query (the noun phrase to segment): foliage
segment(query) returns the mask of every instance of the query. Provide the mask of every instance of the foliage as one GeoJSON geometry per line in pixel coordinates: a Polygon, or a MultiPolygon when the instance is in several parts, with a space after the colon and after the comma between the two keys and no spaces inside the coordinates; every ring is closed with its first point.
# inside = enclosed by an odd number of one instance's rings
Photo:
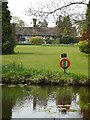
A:
{"type": "Polygon", "coordinates": [[[79,24],[79,30],[81,34],[81,36],[80,40],[86,40],[90,39],[90,0],[87,6],[86,15],[86,17],[84,21],[79,21],[78,24],[79,22],[78,26],[79,24]]]}
{"type": "Polygon", "coordinates": [[[12,35],[12,27],[10,23],[11,18],[10,14],[10,10],[9,12],[7,5],[7,2],[2,2],[2,14],[3,12],[2,17],[2,53],[5,54],[9,54],[14,53],[15,41],[12,35]]]}
{"type": "MultiPolygon", "coordinates": [[[[86,19],[87,29],[89,33],[89,34],[90,35],[90,0],[87,6],[86,17],[86,19]]],[[[90,38],[90,36],[89,35],[89,38],[90,38]]]]}
{"type": "Polygon", "coordinates": [[[71,35],[72,29],[72,24],[70,20],[70,17],[68,16],[63,18],[64,31],[64,36],[71,35]]]}
{"type": "Polygon", "coordinates": [[[57,36],[61,36],[63,33],[64,28],[63,23],[62,17],[61,14],[58,18],[57,22],[56,20],[56,25],[58,29],[57,32],[57,36]]]}
{"type": "Polygon", "coordinates": [[[73,74],[72,73],[66,74],[66,77],[63,73],[62,75],[62,72],[55,71],[51,71],[42,69],[28,69],[24,68],[22,64],[21,63],[17,65],[16,63],[11,63],[13,64],[8,64],[4,66],[3,64],[2,69],[2,83],[5,84],[26,84],[41,85],[50,85],[48,84],[57,85],[89,85],[87,79],[87,77],[83,75],[73,74]]]}
{"type": "Polygon", "coordinates": [[[25,23],[21,18],[16,16],[12,16],[12,20],[11,21],[16,24],[17,27],[25,27],[25,23]]]}
{"type": "Polygon", "coordinates": [[[22,71],[24,68],[22,64],[23,63],[19,63],[17,66],[15,62],[11,63],[13,64],[8,64],[2,67],[3,74],[4,73],[8,72],[9,69],[9,72],[16,72],[14,71],[18,72],[16,71],[22,71]]]}
{"type": "Polygon", "coordinates": [[[60,44],[60,41],[58,37],[56,40],[55,38],[52,42],[52,44],[60,44]]]}
{"type": "Polygon", "coordinates": [[[39,21],[38,23],[38,27],[47,27],[48,26],[48,22],[44,19],[43,21],[39,21]]]}
{"type": "Polygon", "coordinates": [[[70,35],[71,36],[76,36],[76,28],[71,26],[73,25],[72,24],[69,16],[64,16],[66,17],[59,16],[58,20],[56,21],[57,29],[58,27],[57,31],[58,29],[57,34],[59,36],[63,35],[64,36],[70,35]]]}
{"type": "Polygon", "coordinates": [[[86,17],[86,21],[81,23],[85,23],[81,26],[83,26],[83,31],[82,35],[80,39],[81,41],[79,43],[79,50],[82,52],[86,53],[90,53],[90,41],[89,43],[90,37],[90,0],[87,6],[86,17]],[[85,40],[86,40],[86,41],[85,42],[85,40]]]}
{"type": "Polygon", "coordinates": [[[42,43],[42,38],[37,36],[38,37],[33,37],[29,38],[29,40],[30,44],[39,45],[43,44],[42,43]]]}
{"type": "Polygon", "coordinates": [[[90,53],[90,48],[88,40],[86,41],[87,40],[83,41],[81,41],[77,44],[79,45],[79,50],[82,52],[86,53],[90,53]]]}
{"type": "Polygon", "coordinates": [[[85,31],[86,33],[87,28],[86,24],[86,20],[82,21],[83,20],[79,21],[77,19],[78,29],[77,27],[78,31],[78,36],[79,34],[82,35],[85,31]]]}
{"type": "Polygon", "coordinates": [[[75,43],[75,38],[70,36],[65,36],[61,38],[60,39],[60,44],[70,44],[75,43]]]}
{"type": "Polygon", "coordinates": [[[52,37],[46,37],[45,40],[46,44],[52,44],[52,39],[53,41],[52,37]]]}
{"type": "Polygon", "coordinates": [[[83,32],[81,38],[80,36],[80,40],[88,40],[89,36],[89,35],[88,31],[84,31],[86,32],[83,32]]]}

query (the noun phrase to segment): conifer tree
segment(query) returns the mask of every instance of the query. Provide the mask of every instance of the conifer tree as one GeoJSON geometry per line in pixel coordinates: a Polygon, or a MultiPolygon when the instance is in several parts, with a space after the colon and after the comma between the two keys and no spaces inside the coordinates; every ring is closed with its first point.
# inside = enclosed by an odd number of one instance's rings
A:
{"type": "Polygon", "coordinates": [[[2,54],[10,54],[14,53],[15,41],[13,36],[12,35],[12,27],[10,23],[11,18],[10,13],[9,9],[8,11],[8,5],[7,7],[8,2],[2,2],[2,54]]]}

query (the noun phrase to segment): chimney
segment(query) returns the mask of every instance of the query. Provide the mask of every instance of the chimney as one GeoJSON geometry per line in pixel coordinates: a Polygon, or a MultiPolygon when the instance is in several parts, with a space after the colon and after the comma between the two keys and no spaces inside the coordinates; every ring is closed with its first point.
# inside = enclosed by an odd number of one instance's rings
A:
{"type": "Polygon", "coordinates": [[[2,2],[9,2],[6,0],[2,0],[2,2]]]}
{"type": "Polygon", "coordinates": [[[38,19],[33,18],[33,28],[37,27],[36,26],[36,20],[38,19]]]}

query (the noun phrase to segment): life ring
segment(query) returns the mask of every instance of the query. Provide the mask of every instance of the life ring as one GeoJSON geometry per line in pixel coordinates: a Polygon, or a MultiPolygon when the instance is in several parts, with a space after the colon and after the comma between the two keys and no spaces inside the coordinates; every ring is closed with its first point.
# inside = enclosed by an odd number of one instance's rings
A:
{"type": "Polygon", "coordinates": [[[68,58],[62,58],[60,61],[60,67],[62,67],[63,69],[67,69],[70,65],[70,62],[68,58]],[[62,64],[62,63],[64,60],[67,61],[67,66],[66,66],[63,68],[62,64]]]}

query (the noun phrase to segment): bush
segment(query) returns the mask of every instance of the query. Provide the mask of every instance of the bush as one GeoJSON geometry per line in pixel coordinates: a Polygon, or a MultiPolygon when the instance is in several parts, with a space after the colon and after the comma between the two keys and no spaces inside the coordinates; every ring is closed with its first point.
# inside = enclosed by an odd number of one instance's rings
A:
{"type": "Polygon", "coordinates": [[[13,43],[8,41],[6,41],[6,42],[2,44],[2,53],[5,54],[13,54],[14,52],[14,48],[15,46],[13,41],[13,43]]]}
{"type": "Polygon", "coordinates": [[[59,39],[54,39],[56,40],[53,40],[52,44],[60,44],[60,43],[59,39]]]}
{"type": "Polygon", "coordinates": [[[46,44],[52,44],[53,39],[50,37],[46,37],[45,40],[46,44]]]}
{"type": "Polygon", "coordinates": [[[75,38],[70,36],[65,36],[61,38],[60,39],[60,44],[68,44],[75,43],[75,38]]]}
{"type": "Polygon", "coordinates": [[[33,37],[29,38],[29,40],[30,44],[39,45],[43,44],[42,43],[42,38],[40,37],[33,37]]]}
{"type": "Polygon", "coordinates": [[[90,46],[88,41],[86,39],[85,41],[81,41],[78,43],[79,49],[80,51],[86,53],[90,53],[90,46]]]}

